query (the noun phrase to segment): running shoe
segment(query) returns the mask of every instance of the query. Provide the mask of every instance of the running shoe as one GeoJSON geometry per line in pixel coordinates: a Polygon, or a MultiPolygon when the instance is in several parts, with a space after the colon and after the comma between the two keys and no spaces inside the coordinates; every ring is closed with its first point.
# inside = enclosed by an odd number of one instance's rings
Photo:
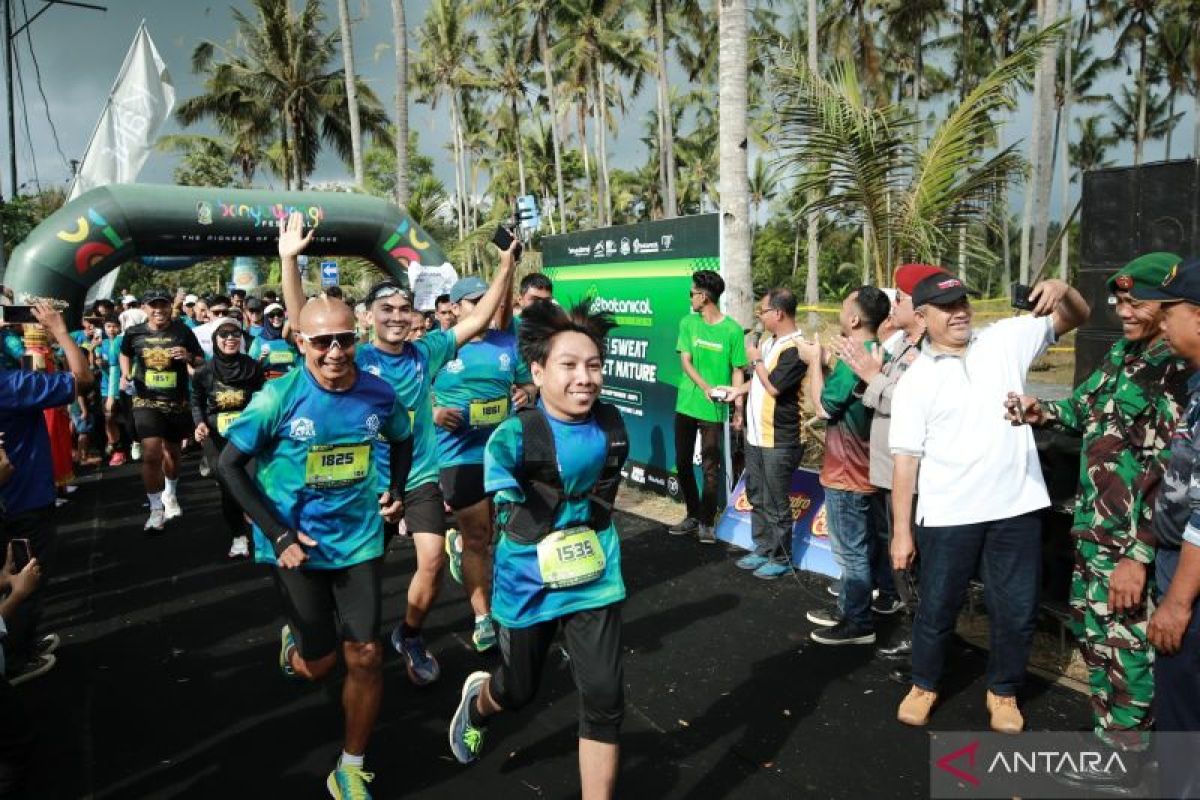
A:
{"type": "Polygon", "coordinates": [[[457,529],[449,528],[445,536],[445,551],[447,555],[450,574],[453,580],[462,585],[462,538],[457,529]]]}
{"type": "Polygon", "coordinates": [[[156,532],[161,532],[165,526],[165,521],[164,510],[160,508],[158,509],[152,509],[148,518],[144,525],[144,530],[156,532]]]}
{"type": "Polygon", "coordinates": [[[810,633],[810,638],[817,643],[836,646],[850,644],[874,644],[876,640],[876,633],[872,630],[861,628],[846,620],[841,620],[835,625],[815,630],[810,633]]]}
{"type": "Polygon", "coordinates": [[[842,621],[840,615],[835,611],[827,609],[815,609],[806,613],[806,619],[813,624],[824,627],[833,627],[842,621]]]}
{"type": "Polygon", "coordinates": [[[330,773],[327,779],[327,788],[331,796],[337,800],[370,800],[371,796],[366,785],[374,780],[374,773],[366,772],[360,766],[343,765],[336,768],[330,773]]]}
{"type": "Polygon", "coordinates": [[[774,580],[789,574],[791,570],[789,566],[775,561],[768,561],[753,572],[754,577],[764,580],[774,580]]]}
{"type": "Polygon", "coordinates": [[[250,556],[248,538],[245,536],[236,536],[233,540],[227,557],[231,559],[240,558],[246,558],[250,556]]]}
{"type": "Polygon", "coordinates": [[[897,597],[884,597],[882,596],[873,601],[871,608],[873,612],[882,615],[892,615],[904,609],[906,605],[897,597]]]}
{"type": "Polygon", "coordinates": [[[496,633],[494,623],[489,613],[475,622],[472,636],[472,640],[477,652],[485,652],[495,646],[496,642],[496,633]]]}
{"type": "Polygon", "coordinates": [[[124,453],[120,451],[115,451],[109,460],[108,466],[113,467],[117,467],[122,466],[127,461],[124,453]]]}
{"type": "Polygon", "coordinates": [[[183,513],[177,497],[173,495],[164,494],[162,496],[162,500],[164,507],[164,520],[169,521],[181,517],[183,513]]]}
{"type": "Polygon", "coordinates": [[[42,655],[36,655],[29,659],[18,673],[8,676],[9,683],[14,686],[19,685],[43,675],[51,670],[56,665],[56,657],[52,652],[42,655]]]}
{"type": "Polygon", "coordinates": [[[43,636],[36,640],[33,650],[35,657],[47,655],[55,652],[61,643],[61,639],[57,633],[51,633],[43,636]]]}
{"type": "Polygon", "coordinates": [[[141,461],[142,451],[140,443],[135,442],[131,446],[130,450],[131,454],[132,461],[141,461]]]}
{"type": "Polygon", "coordinates": [[[485,730],[471,726],[469,708],[481,691],[483,684],[491,678],[490,672],[478,671],[468,676],[462,688],[460,702],[453,716],[449,730],[449,740],[451,749],[456,759],[463,764],[468,764],[478,759],[484,740],[485,730]]]}
{"type": "Polygon", "coordinates": [[[715,544],[717,540],[714,526],[701,524],[698,529],[697,537],[700,543],[709,544],[715,544]]]}
{"type": "Polygon", "coordinates": [[[286,624],[281,628],[280,637],[281,644],[279,654],[279,664],[281,671],[286,678],[296,678],[297,674],[290,661],[290,652],[296,649],[296,643],[289,625],[286,624]]]}
{"type": "Polygon", "coordinates": [[[425,686],[437,680],[440,676],[440,667],[436,659],[428,650],[422,636],[402,637],[402,626],[397,625],[389,636],[393,647],[404,659],[409,677],[413,684],[419,686],[425,686]]]}
{"type": "Polygon", "coordinates": [[[667,529],[670,535],[689,535],[696,534],[700,527],[700,522],[695,518],[688,516],[683,519],[680,523],[671,526],[667,529]]]}
{"type": "Polygon", "coordinates": [[[734,565],[741,570],[753,571],[758,569],[768,562],[767,558],[752,552],[737,560],[734,565]]]}

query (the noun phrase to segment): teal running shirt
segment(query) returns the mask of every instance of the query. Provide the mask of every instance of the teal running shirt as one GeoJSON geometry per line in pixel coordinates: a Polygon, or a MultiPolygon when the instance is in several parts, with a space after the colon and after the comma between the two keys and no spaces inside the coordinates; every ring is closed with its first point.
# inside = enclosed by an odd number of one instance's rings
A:
{"type": "MultiPolygon", "coordinates": [[[[492,615],[501,625],[511,628],[524,628],[582,610],[602,607],[623,600],[626,594],[621,569],[619,539],[613,524],[596,532],[605,558],[605,569],[601,576],[587,584],[553,589],[545,587],[539,566],[536,545],[519,543],[503,532],[511,506],[525,499],[516,477],[523,460],[522,426],[515,416],[501,423],[487,443],[485,455],[485,489],[494,496],[497,509],[497,528],[500,532],[494,555],[492,615]]],[[[566,500],[560,505],[551,530],[557,530],[589,522],[591,502],[585,498],[601,474],[607,454],[607,438],[594,417],[582,422],[563,421],[549,415],[539,401],[539,407],[549,419],[565,494],[581,499],[566,500]]]]}
{"type": "MultiPolygon", "coordinates": [[[[439,469],[437,438],[432,414],[431,389],[434,375],[456,354],[457,342],[453,332],[437,330],[426,334],[421,340],[405,344],[401,354],[392,354],[378,349],[372,344],[357,347],[356,361],[360,369],[382,378],[393,388],[400,403],[408,410],[414,438],[413,464],[405,488],[410,491],[424,484],[437,480],[439,469]]],[[[382,477],[386,486],[389,468],[387,447],[377,447],[377,456],[382,477]]]]}
{"type": "MultiPolygon", "coordinates": [[[[241,452],[256,458],[255,481],[282,523],[317,540],[317,546],[309,549],[305,569],[338,569],[382,556],[384,549],[383,519],[379,512],[380,481],[372,451],[376,437],[398,442],[410,437],[409,417],[390,386],[378,377],[359,371],[355,384],[345,392],[334,392],[321,387],[304,366],[274,381],[268,382],[227,430],[226,437],[241,452]]],[[[256,561],[276,564],[273,547],[257,524],[254,528],[256,561]]]]}
{"type": "Polygon", "coordinates": [[[436,406],[457,408],[462,416],[462,424],[452,431],[437,427],[437,435],[440,465],[444,468],[464,464],[481,464],[484,460],[484,447],[497,425],[510,416],[512,385],[532,382],[529,369],[519,355],[515,336],[509,331],[489,330],[481,340],[467,343],[458,349],[457,358],[445,364],[434,378],[433,387],[436,406]]]}
{"type": "Polygon", "coordinates": [[[286,374],[303,361],[296,346],[284,338],[265,339],[260,335],[253,340],[248,351],[248,355],[261,363],[267,380],[273,380],[286,374]]]}

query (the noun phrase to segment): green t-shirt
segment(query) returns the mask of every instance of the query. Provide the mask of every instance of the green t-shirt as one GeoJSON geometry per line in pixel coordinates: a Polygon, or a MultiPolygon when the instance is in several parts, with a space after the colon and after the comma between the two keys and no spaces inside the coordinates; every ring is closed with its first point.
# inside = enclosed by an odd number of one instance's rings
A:
{"type": "MultiPolygon", "coordinates": [[[[726,315],[716,324],[707,324],[699,314],[692,313],[681,320],[676,348],[677,352],[689,354],[694,368],[709,386],[730,386],[733,367],[745,367],[748,363],[745,351],[743,331],[738,323],[726,315]]],[[[681,375],[677,395],[676,411],[703,421],[719,422],[725,420],[725,404],[714,402],[685,374],[681,375]]]]}

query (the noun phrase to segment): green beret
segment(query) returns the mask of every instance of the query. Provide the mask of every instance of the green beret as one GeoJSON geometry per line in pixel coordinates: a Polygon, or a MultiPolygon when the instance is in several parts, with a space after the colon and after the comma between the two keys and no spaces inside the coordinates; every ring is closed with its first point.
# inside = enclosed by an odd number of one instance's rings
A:
{"type": "Polygon", "coordinates": [[[1149,288],[1161,286],[1171,269],[1180,263],[1182,259],[1173,253],[1165,252],[1156,252],[1143,255],[1130,262],[1107,280],[1109,294],[1122,290],[1128,291],[1136,288],[1149,288]]]}

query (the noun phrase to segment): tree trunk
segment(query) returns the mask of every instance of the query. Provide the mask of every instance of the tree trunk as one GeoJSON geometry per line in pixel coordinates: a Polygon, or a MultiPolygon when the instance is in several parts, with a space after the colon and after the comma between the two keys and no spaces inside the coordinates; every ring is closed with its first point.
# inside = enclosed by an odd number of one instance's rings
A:
{"type": "MultiPolygon", "coordinates": [[[[1030,262],[1032,269],[1039,269],[1045,261],[1054,173],[1052,168],[1054,127],[1051,123],[1054,117],[1057,56],[1055,45],[1045,47],[1042,57],[1042,89],[1039,100],[1040,106],[1036,112],[1041,119],[1037,141],[1039,165],[1038,180],[1035,185],[1035,202],[1030,262]]],[[[1057,18],[1058,0],[1044,0],[1045,10],[1043,29],[1053,25],[1057,18]]]]}
{"type": "Polygon", "coordinates": [[[1146,137],[1147,76],[1146,71],[1147,45],[1145,35],[1143,34],[1140,49],[1137,83],[1138,106],[1135,136],[1134,166],[1142,164],[1144,142],[1146,137]]]}
{"type": "Polygon", "coordinates": [[[610,226],[612,222],[612,213],[608,162],[607,164],[606,129],[605,119],[607,110],[607,101],[603,70],[603,65],[598,63],[594,70],[596,87],[595,124],[595,134],[597,145],[597,169],[602,198],[599,204],[604,226],[610,226]]]}
{"type": "MultiPolygon", "coordinates": [[[[819,302],[819,277],[818,273],[819,259],[819,216],[815,211],[808,214],[806,227],[807,269],[805,289],[805,305],[814,306],[819,302]]],[[[807,50],[808,68],[813,75],[817,75],[819,71],[818,48],[818,27],[817,0],[807,0],[807,50]]]]}
{"type": "Polygon", "coordinates": [[[511,111],[514,128],[513,132],[518,165],[519,180],[520,192],[522,196],[527,195],[525,168],[523,153],[523,144],[521,138],[521,127],[517,104],[515,96],[511,98],[511,111]]]}
{"type": "Polygon", "coordinates": [[[559,220],[561,229],[564,234],[567,230],[565,212],[565,196],[561,162],[561,146],[559,134],[557,102],[551,61],[552,56],[548,43],[548,18],[544,12],[538,21],[539,47],[542,61],[544,82],[546,87],[550,117],[559,220]]]}
{"type": "Polygon", "coordinates": [[[673,120],[670,107],[669,88],[669,80],[666,62],[666,51],[667,47],[663,0],[654,0],[654,8],[656,20],[656,52],[659,152],[664,218],[672,218],[677,216],[675,165],[673,141],[673,120]]]}
{"type": "Polygon", "coordinates": [[[396,163],[396,203],[402,210],[406,210],[410,196],[408,139],[409,135],[408,98],[408,58],[406,20],[404,0],[391,0],[394,23],[393,28],[393,41],[396,65],[395,70],[396,89],[395,100],[396,132],[395,141],[396,163]]]}
{"type": "Polygon", "coordinates": [[[284,191],[291,191],[291,173],[290,152],[291,150],[289,141],[288,126],[286,120],[283,120],[281,126],[281,147],[283,163],[283,171],[284,191]]]}
{"type": "MultiPolygon", "coordinates": [[[[1070,175],[1069,150],[1070,129],[1073,94],[1073,49],[1071,39],[1068,35],[1066,42],[1063,83],[1064,87],[1063,102],[1059,120],[1058,137],[1060,180],[1060,218],[1065,228],[1069,216],[1070,175]]],[[[1065,231],[1061,237],[1059,274],[1060,280],[1067,281],[1069,272],[1069,236],[1065,231]]],[[[1067,0],[1066,16],[1071,17],[1073,10],[1073,0],[1067,0]]]]}
{"type": "Polygon", "coordinates": [[[353,53],[352,31],[348,8],[348,0],[338,0],[338,8],[340,20],[341,41],[346,89],[347,105],[351,137],[352,157],[355,185],[361,191],[364,187],[364,172],[359,111],[353,53]]]}
{"type": "MultiPolygon", "coordinates": [[[[600,227],[597,220],[593,194],[593,183],[590,164],[589,151],[586,135],[586,99],[580,99],[577,110],[578,133],[585,175],[585,184],[586,188],[585,195],[587,199],[588,217],[593,226],[600,227]]],[[[591,94],[590,87],[587,91],[587,97],[591,94]]]]}
{"type": "Polygon", "coordinates": [[[462,171],[462,135],[457,94],[456,90],[452,86],[450,92],[452,127],[452,148],[454,159],[454,163],[456,202],[456,215],[458,219],[458,234],[460,243],[465,237],[466,213],[466,188],[465,177],[462,171]]]}
{"type": "MultiPolygon", "coordinates": [[[[1045,59],[1040,59],[1035,70],[1033,88],[1033,108],[1030,140],[1029,155],[1030,168],[1028,177],[1023,188],[1024,196],[1019,252],[1019,281],[1024,284],[1028,284],[1030,271],[1030,247],[1036,187],[1039,183],[1040,128],[1042,127],[1042,118],[1040,113],[1043,84],[1042,78],[1045,59]]],[[[1045,0],[1038,0],[1037,9],[1039,31],[1045,24],[1045,0]]]]}
{"type": "Polygon", "coordinates": [[[1164,160],[1170,161],[1171,155],[1173,132],[1175,125],[1173,121],[1176,95],[1176,90],[1173,88],[1169,90],[1168,103],[1168,112],[1167,127],[1165,139],[1165,149],[1164,160]]]}
{"type": "Polygon", "coordinates": [[[753,293],[750,254],[749,195],[747,137],[747,111],[748,67],[747,44],[747,0],[719,0],[719,123],[720,199],[722,227],[721,263],[728,289],[726,310],[745,329],[753,324],[753,293]]]}

